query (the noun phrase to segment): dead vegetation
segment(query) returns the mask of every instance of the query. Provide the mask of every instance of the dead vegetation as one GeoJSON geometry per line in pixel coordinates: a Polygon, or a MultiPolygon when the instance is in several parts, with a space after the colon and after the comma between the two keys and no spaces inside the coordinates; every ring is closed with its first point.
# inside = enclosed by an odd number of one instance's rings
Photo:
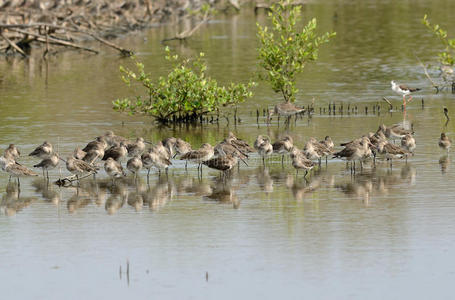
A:
{"type": "Polygon", "coordinates": [[[7,55],[19,55],[25,57],[29,56],[32,48],[41,47],[43,51],[43,58],[62,49],[71,48],[96,54],[100,51],[91,44],[83,43],[88,40],[96,40],[103,46],[115,49],[122,55],[133,55],[132,49],[125,49],[113,43],[112,39],[130,32],[143,29],[160,23],[185,19],[192,19],[195,23],[175,36],[164,40],[184,40],[188,38],[212,17],[214,12],[240,11],[240,7],[252,1],[254,9],[267,8],[270,3],[264,4],[263,0],[120,0],[0,0],[0,54],[7,55]]]}
{"type": "Polygon", "coordinates": [[[131,49],[125,49],[109,41],[111,39],[132,31],[143,29],[152,25],[166,21],[173,17],[179,18],[185,16],[191,10],[198,9],[203,3],[214,1],[194,0],[111,0],[51,0],[47,1],[39,0],[0,0],[0,52],[8,55],[13,54],[17,55],[28,56],[33,45],[40,44],[44,47],[43,57],[62,46],[95,53],[99,53],[97,49],[85,46],[83,42],[87,40],[97,40],[103,45],[118,50],[121,55],[132,55],[131,49]]]}

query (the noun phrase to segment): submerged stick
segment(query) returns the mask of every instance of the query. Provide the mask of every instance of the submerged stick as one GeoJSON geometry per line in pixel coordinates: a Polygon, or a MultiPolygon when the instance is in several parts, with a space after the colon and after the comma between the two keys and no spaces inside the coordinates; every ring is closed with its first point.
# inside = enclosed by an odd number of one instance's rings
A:
{"type": "Polygon", "coordinates": [[[391,102],[385,97],[383,97],[382,100],[383,100],[389,104],[390,108],[390,110],[393,110],[393,106],[391,102]]]}
{"type": "Polygon", "coordinates": [[[108,41],[92,33],[87,33],[95,39],[104,44],[121,52],[122,55],[127,56],[131,56],[135,53],[133,51],[123,48],[108,41]]]}

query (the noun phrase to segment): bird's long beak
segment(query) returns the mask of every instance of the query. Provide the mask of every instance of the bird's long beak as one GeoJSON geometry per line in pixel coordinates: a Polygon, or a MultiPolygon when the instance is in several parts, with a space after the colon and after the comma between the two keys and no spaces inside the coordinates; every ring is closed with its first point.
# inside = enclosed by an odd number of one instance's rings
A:
{"type": "Polygon", "coordinates": [[[249,156],[238,148],[238,147],[233,144],[231,144],[237,151],[247,158],[249,158],[249,156]]]}
{"type": "Polygon", "coordinates": [[[66,160],[62,159],[64,158],[59,157],[60,160],[66,163],[66,160]]]}
{"type": "Polygon", "coordinates": [[[153,145],[153,143],[149,141],[144,140],[144,142],[148,144],[153,145]]]}
{"type": "Polygon", "coordinates": [[[249,166],[246,161],[242,158],[239,159],[247,166],[249,166]]]}

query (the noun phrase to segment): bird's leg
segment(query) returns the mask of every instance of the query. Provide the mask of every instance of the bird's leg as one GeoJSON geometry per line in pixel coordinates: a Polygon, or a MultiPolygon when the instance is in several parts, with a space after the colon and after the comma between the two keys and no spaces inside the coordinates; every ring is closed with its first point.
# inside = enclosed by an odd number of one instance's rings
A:
{"type": "Polygon", "coordinates": [[[187,165],[188,161],[186,159],[185,164],[185,171],[187,171],[187,165]]]}
{"type": "Polygon", "coordinates": [[[282,165],[283,168],[284,166],[284,155],[282,155],[282,161],[281,159],[282,165]]]}
{"type": "Polygon", "coordinates": [[[20,180],[18,176],[17,178],[18,188],[20,188],[20,180]]]}
{"type": "Polygon", "coordinates": [[[409,95],[410,98],[409,99],[407,102],[408,103],[412,101],[412,95],[409,95]]]}
{"type": "Polygon", "coordinates": [[[46,169],[47,181],[49,181],[49,178],[48,169],[46,169]]]}
{"type": "Polygon", "coordinates": [[[405,95],[403,95],[403,108],[405,109],[406,108],[406,104],[405,95]]]}
{"type": "Polygon", "coordinates": [[[99,153],[97,154],[96,155],[89,164],[93,165],[96,160],[99,156],[99,153]]]}
{"type": "Polygon", "coordinates": [[[305,180],[308,173],[308,170],[306,170],[304,176],[305,180]]]}

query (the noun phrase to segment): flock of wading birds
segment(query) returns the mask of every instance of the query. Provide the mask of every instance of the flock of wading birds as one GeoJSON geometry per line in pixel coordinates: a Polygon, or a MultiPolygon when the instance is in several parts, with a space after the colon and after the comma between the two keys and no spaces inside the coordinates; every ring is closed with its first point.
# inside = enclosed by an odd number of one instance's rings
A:
{"type": "MultiPolygon", "coordinates": [[[[413,155],[416,145],[412,130],[405,129],[400,123],[388,127],[382,124],[375,133],[371,133],[340,145],[344,147],[341,151],[335,152],[333,142],[328,135],[321,142],[312,137],[306,142],[302,150],[295,145],[291,136],[287,135],[272,144],[269,137],[261,135],[257,137],[253,147],[230,132],[228,137],[214,147],[206,142],[198,149],[194,151],[189,143],[179,138],[170,137],[156,143],[146,150],[147,141],[140,137],[133,142],[110,131],[90,142],[82,149],[76,148],[73,154],[64,160],[54,150],[53,145],[46,141],[28,155],[43,159],[33,167],[43,169],[43,177],[49,180],[48,170],[56,168],[60,161],[65,161],[67,170],[74,175],[65,179],[69,182],[78,181],[85,176],[95,175],[99,170],[98,160],[104,161],[104,171],[114,180],[128,175],[121,163],[128,157],[132,157],[126,162],[126,167],[136,178],[143,168],[147,169],[147,180],[152,168],[157,168],[160,175],[163,168],[167,172],[172,163],[171,159],[177,158],[186,161],[185,170],[189,161],[198,165],[198,177],[202,172],[202,165],[222,171],[225,176],[241,160],[247,165],[246,160],[251,152],[257,152],[265,165],[265,159],[273,154],[282,155],[282,165],[285,155],[289,155],[297,175],[299,170],[305,170],[305,176],[316,164],[316,160],[320,165],[322,159],[328,157],[339,158],[351,163],[351,173],[355,171],[355,162],[359,161],[362,169],[362,163],[372,159],[375,164],[377,158],[388,159],[391,168],[393,159],[406,159],[413,155]],[[401,146],[394,144],[396,139],[401,139],[401,146]]],[[[19,186],[19,177],[37,176],[39,175],[17,161],[20,157],[20,152],[14,144],[10,144],[0,159],[0,167],[12,177],[16,177],[19,186]]],[[[439,141],[439,147],[449,152],[451,145],[451,140],[442,132],[439,141]]]]}

